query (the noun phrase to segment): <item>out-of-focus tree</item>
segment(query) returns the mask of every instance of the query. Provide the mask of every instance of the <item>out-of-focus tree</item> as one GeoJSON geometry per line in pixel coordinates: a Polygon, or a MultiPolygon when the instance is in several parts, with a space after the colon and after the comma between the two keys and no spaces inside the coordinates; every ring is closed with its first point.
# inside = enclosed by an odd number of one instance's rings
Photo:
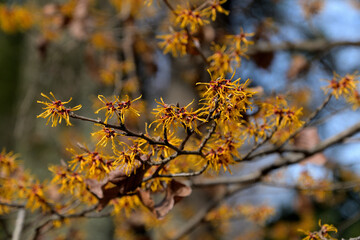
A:
{"type": "MultiPolygon", "coordinates": [[[[360,104],[357,65],[349,70],[339,61],[339,50],[359,46],[360,42],[330,37],[317,26],[317,19],[333,1],[313,0],[286,1],[282,0],[241,1],[211,0],[172,1],[116,0],[105,1],[85,0],[67,0],[43,4],[39,2],[0,3],[0,35],[1,63],[6,66],[5,56],[16,56],[11,63],[17,67],[1,68],[2,116],[2,126],[4,146],[13,147],[21,156],[4,149],[0,154],[0,191],[1,237],[7,239],[191,239],[293,239],[320,240],[360,235],[353,227],[360,218],[360,212],[354,210],[359,203],[358,191],[359,181],[358,172],[341,161],[345,153],[335,154],[336,147],[353,144],[346,150],[356,157],[360,155],[356,144],[360,123],[351,124],[349,109],[355,114],[360,104]],[[334,116],[346,116],[336,125],[347,126],[331,136],[323,133],[334,116]],[[99,229],[84,226],[94,218],[99,229]],[[279,188],[292,195],[280,196],[273,188],[279,188]],[[283,211],[277,202],[289,202],[283,211]],[[280,68],[282,73],[273,78],[280,68]]],[[[347,7],[356,13],[358,1],[346,1],[347,7]]]]}

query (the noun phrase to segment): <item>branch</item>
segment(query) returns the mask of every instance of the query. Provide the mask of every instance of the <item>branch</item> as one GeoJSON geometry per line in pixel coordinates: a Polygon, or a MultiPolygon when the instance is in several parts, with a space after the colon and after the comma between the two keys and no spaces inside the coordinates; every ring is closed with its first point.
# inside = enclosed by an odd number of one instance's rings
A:
{"type": "Polygon", "coordinates": [[[23,230],[25,215],[25,209],[21,208],[23,209],[19,209],[16,220],[15,225],[14,232],[13,230],[12,240],[20,240],[22,230],[23,230]]]}
{"type": "Polygon", "coordinates": [[[346,138],[350,137],[360,131],[360,123],[358,123],[340,133],[323,141],[310,150],[302,149],[294,149],[294,152],[299,152],[296,154],[294,153],[285,157],[281,157],[276,160],[271,164],[264,167],[252,173],[248,174],[244,176],[232,177],[220,177],[216,179],[204,179],[191,182],[193,187],[199,187],[216,185],[227,184],[231,184],[256,183],[261,181],[263,177],[264,177],[271,172],[280,168],[295,164],[300,162],[305,159],[326,149],[332,146],[343,142],[346,138]]]}
{"type": "Polygon", "coordinates": [[[277,130],[278,128],[279,127],[275,126],[271,133],[268,135],[267,135],[265,139],[264,139],[260,142],[255,144],[250,150],[250,151],[247,152],[244,157],[240,159],[236,159],[235,162],[240,162],[244,160],[242,159],[246,160],[250,160],[249,157],[252,153],[262,146],[268,141],[270,140],[277,130]]]}
{"type": "Polygon", "coordinates": [[[209,66],[210,64],[210,63],[204,53],[203,53],[199,43],[194,38],[191,34],[188,28],[186,27],[185,29],[189,38],[192,42],[195,48],[199,54],[206,65],[209,66]]]}
{"type": "Polygon", "coordinates": [[[163,0],[163,1],[165,4],[169,9],[175,16],[177,15],[173,6],[170,4],[168,0],[163,0]]]}
{"type": "Polygon", "coordinates": [[[242,185],[231,190],[227,190],[227,191],[221,194],[216,194],[214,199],[213,199],[197,212],[195,216],[194,216],[188,221],[174,234],[172,238],[169,239],[173,240],[178,240],[182,238],[188,234],[192,231],[200,224],[204,222],[205,218],[210,211],[214,209],[223,201],[229,197],[240,191],[245,189],[251,186],[252,185],[242,185]]]}
{"type": "Polygon", "coordinates": [[[182,173],[178,173],[163,175],[158,175],[154,177],[165,178],[184,177],[191,177],[201,175],[207,168],[209,164],[208,162],[207,162],[204,167],[200,170],[195,172],[182,173]]]}
{"type": "Polygon", "coordinates": [[[319,52],[328,50],[332,48],[344,46],[360,46],[360,42],[356,41],[357,42],[349,41],[344,41],[330,42],[324,39],[318,39],[316,40],[309,40],[301,42],[293,43],[289,42],[285,42],[277,44],[268,43],[262,42],[258,42],[256,45],[250,46],[247,53],[250,55],[258,53],[266,53],[278,51],[300,51],[315,52],[319,52]]]}
{"type": "Polygon", "coordinates": [[[0,202],[0,205],[8,206],[9,207],[20,208],[24,208],[25,206],[25,204],[18,204],[14,203],[0,202]]]}
{"type": "Polygon", "coordinates": [[[330,186],[325,187],[323,186],[316,186],[304,187],[297,185],[292,185],[284,183],[276,182],[268,182],[264,181],[260,183],[263,185],[272,187],[293,189],[299,191],[341,191],[345,190],[352,189],[359,186],[360,184],[360,179],[356,181],[345,182],[339,183],[335,183],[330,186]]]}
{"type": "Polygon", "coordinates": [[[108,128],[111,128],[116,129],[121,131],[126,135],[124,136],[141,138],[147,141],[149,144],[154,145],[163,145],[168,147],[176,151],[180,151],[180,149],[173,145],[167,142],[163,141],[157,141],[149,137],[142,133],[137,133],[130,130],[123,124],[118,125],[108,124],[99,119],[94,119],[74,114],[73,112],[70,112],[69,116],[72,118],[91,122],[95,123],[100,124],[108,128]]]}
{"type": "Polygon", "coordinates": [[[89,217],[88,216],[87,214],[92,212],[96,210],[98,206],[99,205],[93,205],[93,206],[77,213],[67,215],[63,215],[57,212],[52,214],[49,219],[44,222],[36,227],[35,229],[35,233],[33,237],[33,240],[38,240],[42,233],[43,233],[42,230],[49,224],[55,220],[63,219],[72,218],[89,217]]]}
{"type": "MultiPolygon", "coordinates": [[[[289,151],[285,149],[282,149],[288,141],[294,137],[311,123],[325,107],[329,102],[331,98],[332,95],[328,95],[320,106],[318,106],[314,112],[310,115],[304,125],[302,126],[293,133],[280,145],[270,149],[266,149],[262,151],[252,155],[247,153],[243,159],[243,161],[249,161],[255,158],[277,152],[281,153],[284,152],[289,151]]],[[[250,151],[251,154],[255,151],[250,151]]],[[[237,160],[240,161],[242,160],[237,160]]]]}

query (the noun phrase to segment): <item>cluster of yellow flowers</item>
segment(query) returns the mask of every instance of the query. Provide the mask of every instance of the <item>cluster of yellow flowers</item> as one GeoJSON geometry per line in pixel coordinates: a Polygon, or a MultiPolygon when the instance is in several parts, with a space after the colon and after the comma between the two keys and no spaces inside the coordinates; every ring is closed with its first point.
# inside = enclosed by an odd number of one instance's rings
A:
{"type": "Polygon", "coordinates": [[[257,206],[248,204],[240,204],[233,206],[227,205],[229,204],[225,204],[220,207],[208,213],[206,217],[206,220],[211,222],[215,224],[220,223],[222,224],[229,220],[234,219],[232,218],[237,218],[242,215],[246,219],[257,223],[262,224],[269,218],[274,215],[274,208],[265,205],[261,205],[257,206]]]}
{"type": "Polygon", "coordinates": [[[329,85],[324,88],[325,93],[326,93],[331,90],[331,94],[337,99],[341,96],[345,98],[345,100],[353,106],[353,109],[357,109],[360,105],[360,94],[357,86],[359,82],[358,77],[359,79],[359,75],[357,73],[351,74],[347,74],[343,77],[339,75],[335,72],[334,75],[332,79],[328,81],[329,85]]]}
{"type": "Polygon", "coordinates": [[[51,102],[37,101],[37,102],[46,105],[43,109],[47,110],[41,114],[36,117],[41,118],[48,118],[47,124],[48,124],[50,120],[52,123],[52,127],[57,126],[57,124],[62,122],[62,119],[64,119],[67,125],[71,125],[69,118],[69,113],[73,111],[79,110],[81,107],[81,105],[78,105],[72,108],[68,108],[63,105],[71,102],[71,97],[68,101],[64,102],[61,101],[56,99],[52,92],[50,92],[50,96],[51,95],[53,99],[51,99],[46,95],[42,93],[41,95],[50,101],[51,102]]]}
{"type": "MultiPolygon", "coordinates": [[[[204,166],[208,164],[209,168],[217,172],[222,168],[227,171],[231,165],[237,162],[233,159],[241,159],[239,151],[245,140],[254,137],[256,141],[266,138],[271,130],[287,129],[281,134],[284,139],[293,131],[302,126],[303,121],[299,120],[302,110],[289,107],[284,99],[278,98],[263,104],[261,112],[251,119],[244,121],[244,115],[247,111],[252,109],[253,103],[252,99],[256,92],[249,85],[250,81],[241,82],[241,78],[233,80],[234,75],[229,79],[222,77],[214,78],[208,83],[198,83],[204,87],[199,103],[201,107],[195,110],[190,107],[193,103],[183,106],[168,104],[161,98],[153,112],[155,119],[148,127],[154,130],[153,137],[146,130],[146,134],[136,134],[127,129],[125,124],[127,113],[132,113],[139,117],[139,111],[133,107],[133,103],[141,97],[132,100],[127,96],[122,100],[115,95],[111,100],[101,95],[97,96],[103,105],[94,113],[104,112],[105,117],[104,121],[93,121],[101,129],[90,134],[97,138],[97,148],[105,148],[111,141],[112,151],[110,155],[102,154],[100,150],[91,151],[85,148],[85,153],[78,154],[74,150],[70,150],[74,155],[73,160],[69,162],[72,169],[84,174],[84,178],[92,178],[101,179],[115,169],[123,168],[129,176],[142,162],[142,156],[149,156],[155,165],[165,159],[176,158],[181,151],[188,151],[192,154],[186,154],[188,163],[179,168],[176,163],[174,168],[161,168],[159,172],[163,174],[165,169],[171,169],[175,172],[166,172],[172,174],[180,170],[188,169],[192,164],[204,166]],[[179,128],[183,128],[186,133],[195,133],[201,137],[205,131],[199,128],[213,120],[216,124],[217,130],[213,130],[206,140],[204,135],[201,139],[192,138],[194,144],[186,150],[182,143],[182,139],[177,136],[179,128]],[[109,125],[115,115],[119,125],[109,125]]],[[[52,102],[37,101],[45,105],[45,112],[37,116],[47,118],[54,126],[63,119],[70,125],[69,117],[79,118],[71,112],[79,109],[80,105],[73,108],[64,107],[65,102],[56,99],[51,92],[53,100],[42,94],[46,98],[52,102]]],[[[153,190],[158,187],[152,186],[153,190]]]]}
{"type": "MultiPolygon", "coordinates": [[[[67,149],[72,155],[71,160],[61,166],[48,167],[54,176],[49,185],[40,182],[21,169],[15,160],[17,156],[4,150],[0,154],[0,214],[8,211],[14,202],[32,210],[40,209],[54,213],[64,209],[73,198],[89,205],[97,204],[99,210],[110,204],[116,214],[124,210],[126,215],[130,215],[135,209],[146,208],[155,213],[159,217],[163,217],[170,209],[163,206],[157,208],[149,195],[166,190],[166,201],[174,205],[178,199],[188,195],[192,191],[187,189],[186,194],[178,190],[187,188],[173,179],[178,176],[183,177],[217,173],[222,169],[231,173],[231,167],[242,160],[241,150],[246,142],[260,144],[267,140],[277,143],[283,143],[306,123],[302,119],[302,109],[293,106],[281,96],[264,99],[259,103],[256,97],[261,98],[255,89],[250,87],[250,80],[234,79],[235,73],[234,68],[240,66],[242,57],[246,57],[246,52],[253,42],[248,39],[255,34],[244,32],[242,28],[238,35],[227,35],[223,44],[213,44],[212,53],[207,57],[203,55],[211,78],[209,82],[198,83],[201,92],[199,101],[183,106],[167,103],[161,97],[152,112],[154,119],[145,129],[145,133],[138,133],[128,128],[130,114],[137,119],[142,111],[134,105],[140,102],[141,96],[133,99],[127,95],[107,97],[98,95],[100,107],[94,113],[102,114],[102,118],[94,119],[74,114],[83,106],[67,107],[71,99],[65,102],[57,99],[51,91],[50,96],[40,93],[46,100],[37,102],[44,105],[43,110],[37,117],[46,119],[54,127],[63,122],[70,126],[72,118],[94,123],[96,130],[90,134],[97,140],[94,149],[80,145],[80,152],[71,148],[67,149]],[[63,196],[71,196],[61,204],[57,204],[55,198],[49,197],[49,186],[55,187],[63,196]],[[232,73],[232,77],[227,78],[225,74],[232,73]]],[[[171,53],[174,57],[186,55],[192,47],[202,51],[194,34],[205,25],[216,20],[217,13],[230,14],[221,6],[227,0],[212,0],[195,7],[177,5],[176,9],[169,8],[174,16],[171,33],[159,36],[160,41],[159,45],[165,53],[171,53]]],[[[357,90],[358,74],[340,76],[335,74],[325,91],[338,98],[342,96],[356,108],[360,103],[360,95],[357,90]]],[[[15,32],[28,29],[32,23],[30,15],[20,8],[14,7],[10,9],[0,4],[0,27],[6,32],[15,32]]],[[[102,79],[109,83],[114,83],[117,72],[134,70],[131,63],[120,62],[111,58],[106,66],[99,72],[102,79]]],[[[95,31],[89,38],[91,44],[99,51],[115,51],[117,47],[111,35],[95,31]]],[[[236,208],[251,221],[262,222],[274,212],[269,208],[258,208],[249,205],[236,208]]],[[[321,225],[320,232],[306,232],[305,240],[327,238],[332,239],[328,232],[337,231],[332,225],[321,225]]],[[[111,0],[119,14],[125,6],[131,8],[131,14],[139,13],[136,7],[139,1],[121,1],[111,0]]],[[[219,217],[233,217],[225,206],[208,214],[206,219],[211,222],[219,217]]],[[[62,17],[68,17],[74,12],[75,0],[61,6],[62,17]]],[[[312,184],[312,179],[305,176],[300,182],[312,184]]]]}
{"type": "Polygon", "coordinates": [[[318,231],[313,232],[307,231],[305,231],[301,229],[298,230],[305,235],[307,235],[301,240],[320,240],[325,239],[332,240],[336,240],[336,238],[332,237],[330,233],[332,232],[337,233],[337,228],[330,224],[321,224],[321,220],[319,220],[319,226],[322,228],[318,231]]]}
{"type": "Polygon", "coordinates": [[[6,213],[10,211],[10,207],[17,206],[24,206],[33,211],[40,208],[44,211],[49,210],[48,200],[45,196],[44,191],[44,184],[42,184],[27,172],[23,171],[21,166],[18,163],[16,154],[3,150],[0,154],[0,183],[1,187],[0,194],[0,214],[6,213]]]}
{"type": "MultiPolygon", "coordinates": [[[[197,39],[196,34],[204,25],[210,24],[210,19],[215,22],[217,13],[220,13],[228,15],[229,11],[225,10],[221,5],[227,1],[225,0],[213,0],[211,1],[207,1],[195,8],[194,7],[177,5],[176,10],[171,8],[172,12],[175,17],[171,30],[171,33],[158,36],[158,38],[163,41],[158,44],[164,51],[165,54],[171,52],[174,57],[186,55],[188,53],[198,53],[202,50],[199,47],[199,39],[197,39]],[[177,31],[173,30],[175,29],[180,29],[177,31]],[[191,50],[195,48],[195,51],[191,50]]],[[[244,33],[242,28],[238,35],[227,35],[226,37],[227,43],[223,45],[213,44],[213,53],[208,57],[206,59],[209,66],[209,70],[217,77],[234,71],[233,67],[239,67],[241,63],[241,57],[247,57],[246,53],[249,45],[254,44],[248,38],[254,35],[253,33],[244,33]]]]}

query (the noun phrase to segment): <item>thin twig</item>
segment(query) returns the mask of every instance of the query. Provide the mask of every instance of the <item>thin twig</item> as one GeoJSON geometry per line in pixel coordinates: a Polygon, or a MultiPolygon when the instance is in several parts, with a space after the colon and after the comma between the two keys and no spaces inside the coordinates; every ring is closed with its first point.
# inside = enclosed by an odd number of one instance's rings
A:
{"type": "Polygon", "coordinates": [[[4,202],[0,202],[0,205],[11,207],[18,208],[24,208],[25,206],[25,204],[10,203],[4,202]]]}
{"type": "Polygon", "coordinates": [[[255,158],[274,153],[278,152],[280,153],[285,151],[287,150],[282,149],[288,141],[294,137],[301,131],[311,123],[325,107],[329,102],[331,98],[331,95],[328,95],[321,105],[310,115],[304,125],[298,129],[287,138],[281,145],[273,147],[274,148],[266,149],[264,150],[251,155],[246,155],[246,159],[244,156],[243,161],[250,161],[255,158]]]}
{"type": "Polygon", "coordinates": [[[15,226],[12,237],[12,240],[20,240],[22,230],[23,230],[25,215],[26,217],[26,210],[23,208],[22,208],[18,210],[17,216],[15,224],[15,226]]]}
{"type": "Polygon", "coordinates": [[[170,4],[168,0],[163,0],[163,1],[165,4],[171,11],[174,15],[178,15],[177,14],[175,11],[174,7],[170,4]]]}
{"type": "Polygon", "coordinates": [[[201,209],[188,221],[169,239],[174,240],[178,240],[182,238],[188,234],[192,231],[200,224],[204,222],[205,218],[210,211],[214,209],[222,202],[226,199],[232,196],[242,190],[246,189],[252,185],[243,185],[232,189],[231,190],[229,189],[225,192],[220,194],[216,194],[214,199],[213,199],[209,202],[201,209]]]}
{"type": "Polygon", "coordinates": [[[310,150],[304,149],[297,149],[297,153],[290,154],[284,157],[280,157],[272,163],[258,170],[243,176],[231,177],[220,177],[216,179],[204,179],[193,181],[192,184],[193,187],[199,187],[216,185],[227,184],[232,184],[255,183],[260,182],[267,175],[271,172],[280,168],[295,164],[300,162],[307,158],[325,150],[326,149],[342,142],[360,131],[360,123],[358,123],[340,133],[334,136],[329,138],[318,144],[310,150]]]}
{"type": "Polygon", "coordinates": [[[328,50],[336,47],[347,46],[360,46],[360,42],[358,41],[352,42],[354,41],[345,41],[329,42],[323,39],[316,40],[311,40],[300,42],[294,43],[290,42],[286,42],[275,44],[270,43],[260,42],[255,45],[250,46],[248,50],[248,55],[252,55],[256,53],[266,53],[280,51],[303,51],[312,52],[317,51],[319,52],[328,50]]]}
{"type": "Polygon", "coordinates": [[[180,151],[181,150],[177,147],[169,143],[167,143],[163,141],[157,141],[149,137],[142,133],[137,133],[130,130],[124,125],[123,124],[117,125],[110,124],[106,123],[99,119],[94,119],[74,114],[73,112],[70,112],[69,116],[75,119],[77,119],[91,122],[95,123],[100,124],[108,128],[111,128],[119,130],[123,132],[125,136],[141,138],[147,141],[149,144],[154,145],[164,145],[176,151],[180,151]]]}
{"type": "Polygon", "coordinates": [[[208,161],[203,167],[201,170],[193,172],[183,173],[166,174],[162,175],[157,175],[156,177],[162,178],[166,178],[183,177],[192,177],[200,175],[204,172],[205,172],[207,168],[209,165],[208,161]]]}
{"type": "Polygon", "coordinates": [[[264,139],[260,142],[256,144],[240,159],[235,159],[234,161],[236,162],[247,161],[249,157],[252,153],[258,149],[271,139],[277,130],[278,128],[276,125],[269,135],[267,135],[265,139],[264,139]]]}
{"type": "Polygon", "coordinates": [[[323,187],[325,186],[313,186],[305,187],[297,185],[285,184],[287,183],[274,182],[262,181],[261,184],[267,186],[280,188],[284,188],[291,189],[299,191],[324,191],[328,192],[339,191],[343,191],[355,188],[359,186],[360,185],[360,181],[356,181],[347,182],[339,183],[335,183],[329,186],[323,187]]]}

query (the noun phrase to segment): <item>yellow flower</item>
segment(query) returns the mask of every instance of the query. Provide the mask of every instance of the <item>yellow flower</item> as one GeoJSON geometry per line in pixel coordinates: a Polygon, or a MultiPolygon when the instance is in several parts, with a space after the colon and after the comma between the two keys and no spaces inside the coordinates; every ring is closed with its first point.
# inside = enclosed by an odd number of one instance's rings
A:
{"type": "Polygon", "coordinates": [[[217,106],[217,113],[221,113],[220,119],[224,121],[229,120],[235,120],[242,117],[242,115],[247,109],[251,109],[251,104],[250,98],[256,93],[248,87],[250,81],[246,79],[245,83],[240,83],[240,78],[233,81],[232,80],[235,74],[235,72],[230,79],[226,79],[222,76],[216,79],[212,78],[211,83],[198,83],[198,85],[205,85],[206,87],[205,92],[202,94],[203,100],[204,109],[209,111],[217,106]]]}
{"type": "Polygon", "coordinates": [[[115,198],[110,200],[110,205],[113,205],[114,209],[113,213],[115,214],[119,214],[123,212],[124,210],[125,216],[129,217],[132,212],[136,209],[140,208],[142,205],[142,204],[139,199],[138,196],[134,195],[136,196],[124,196],[120,198],[115,198]]]}
{"type": "Polygon", "coordinates": [[[175,22],[175,23],[180,25],[181,28],[189,27],[192,32],[196,31],[199,27],[209,23],[209,21],[202,18],[207,14],[196,10],[192,10],[189,6],[188,8],[183,8],[179,6],[177,6],[177,10],[175,10],[176,17],[175,22]]]}
{"type": "Polygon", "coordinates": [[[228,0],[213,0],[213,1],[210,6],[204,9],[205,15],[205,16],[210,17],[211,15],[211,20],[214,21],[216,20],[216,13],[219,12],[224,14],[227,15],[229,14],[229,11],[224,9],[221,5],[222,4],[223,4],[228,0]]]}
{"type": "Polygon", "coordinates": [[[96,111],[94,112],[97,114],[102,110],[106,110],[105,116],[106,116],[104,123],[106,124],[109,118],[111,119],[116,111],[116,104],[117,104],[119,100],[115,97],[113,99],[115,100],[109,101],[102,95],[98,95],[98,99],[106,106],[100,108],[96,111]]]}
{"type": "Polygon", "coordinates": [[[354,110],[360,107],[360,93],[357,91],[355,91],[351,94],[350,94],[347,96],[345,98],[348,103],[352,104],[352,106],[353,110],[354,110]]]}
{"type": "Polygon", "coordinates": [[[247,40],[247,37],[251,37],[254,36],[254,33],[245,33],[241,27],[240,32],[240,33],[236,35],[227,35],[226,38],[230,40],[235,46],[236,51],[237,50],[241,50],[243,45],[244,45],[245,49],[247,49],[248,45],[251,45],[255,42],[247,40]]]}
{"type": "Polygon", "coordinates": [[[156,124],[155,131],[161,124],[163,131],[165,128],[169,130],[169,128],[175,129],[180,125],[184,127],[185,129],[189,129],[194,131],[200,133],[197,127],[197,121],[206,121],[200,117],[204,114],[200,112],[204,109],[199,109],[194,111],[192,108],[188,110],[189,106],[193,103],[193,101],[184,107],[175,106],[173,105],[164,103],[163,99],[160,97],[161,102],[155,100],[159,105],[155,108],[153,113],[156,119],[151,123],[149,127],[153,124],[156,124]]]}
{"type": "Polygon", "coordinates": [[[148,153],[144,151],[142,147],[143,142],[141,141],[134,140],[132,145],[130,146],[124,143],[123,146],[123,150],[121,151],[114,149],[115,158],[115,162],[117,166],[120,166],[124,168],[127,175],[129,175],[141,164],[140,159],[141,156],[146,154],[148,153]]]}
{"type": "Polygon", "coordinates": [[[296,129],[302,126],[304,122],[305,121],[301,121],[299,118],[302,114],[302,108],[300,108],[296,110],[293,108],[289,108],[287,109],[283,109],[282,121],[281,122],[280,127],[289,126],[292,128],[296,129]]]}
{"type": "Polygon", "coordinates": [[[72,170],[76,170],[81,173],[84,173],[86,177],[93,178],[101,179],[106,176],[109,172],[113,170],[118,166],[117,161],[114,160],[113,157],[105,155],[97,151],[98,150],[92,151],[86,149],[86,153],[81,154],[77,154],[73,149],[66,149],[74,155],[73,160],[69,161],[72,170]]]}
{"type": "Polygon", "coordinates": [[[326,93],[330,90],[332,90],[331,94],[337,99],[342,95],[342,96],[347,97],[351,96],[356,90],[356,86],[359,81],[360,80],[356,80],[360,77],[356,73],[352,74],[347,74],[343,77],[335,73],[334,74],[333,79],[329,80],[328,79],[329,85],[324,88],[325,93],[326,93]]]}
{"type": "Polygon", "coordinates": [[[4,148],[0,154],[0,175],[3,177],[10,176],[10,174],[14,172],[18,167],[16,160],[18,156],[18,155],[11,152],[6,153],[5,149],[4,148]]]}
{"type": "Polygon", "coordinates": [[[215,53],[207,58],[207,59],[210,64],[209,70],[213,73],[216,73],[216,76],[220,76],[224,75],[229,72],[233,72],[233,70],[231,66],[231,59],[230,55],[226,52],[227,46],[225,45],[222,46],[218,45],[214,45],[212,48],[214,52],[215,53]]]}
{"type": "Polygon", "coordinates": [[[186,54],[186,51],[188,43],[188,36],[187,31],[183,30],[178,32],[173,32],[170,34],[163,35],[159,36],[156,37],[163,40],[163,41],[159,43],[160,49],[161,47],[166,55],[170,51],[174,57],[177,57],[178,55],[182,56],[186,54]]]}
{"type": "Polygon", "coordinates": [[[241,126],[241,133],[249,142],[251,139],[251,137],[254,137],[256,143],[259,139],[265,139],[267,135],[267,133],[269,133],[271,129],[271,127],[269,124],[268,125],[264,119],[262,122],[254,121],[242,121],[241,126]]]}
{"type": "Polygon", "coordinates": [[[53,100],[49,98],[49,97],[42,93],[40,95],[46,98],[51,102],[37,101],[37,102],[45,105],[44,109],[45,111],[37,116],[37,118],[48,118],[47,125],[51,120],[52,122],[52,127],[57,126],[57,123],[61,123],[62,119],[64,119],[67,125],[71,125],[69,118],[69,114],[70,112],[79,110],[82,106],[78,105],[72,108],[67,108],[63,105],[70,102],[72,98],[70,98],[67,102],[63,102],[59,100],[56,99],[52,92],[50,92],[51,97],[52,96],[53,100]]]}
{"type": "Polygon", "coordinates": [[[49,204],[47,199],[45,199],[44,189],[44,185],[39,183],[40,182],[36,181],[37,182],[30,185],[30,189],[27,189],[27,195],[26,193],[27,202],[26,207],[31,209],[32,211],[38,208],[40,208],[44,211],[50,210],[49,209],[49,204]]]}
{"type": "Polygon", "coordinates": [[[110,157],[102,154],[95,150],[96,151],[90,152],[89,152],[85,159],[86,159],[86,166],[85,173],[86,171],[86,176],[90,178],[96,177],[98,179],[102,179],[107,174],[111,171],[115,169],[117,165],[114,164],[114,160],[110,157]]]}
{"type": "Polygon", "coordinates": [[[70,191],[72,195],[74,193],[74,189],[78,188],[85,187],[83,179],[78,173],[69,171],[66,167],[60,166],[50,166],[49,169],[55,176],[53,178],[51,182],[52,183],[60,184],[61,185],[60,192],[63,192],[70,191]]]}
{"type": "Polygon", "coordinates": [[[71,169],[73,170],[78,167],[81,168],[78,170],[83,171],[84,168],[86,164],[86,157],[88,154],[86,153],[78,154],[75,150],[71,148],[69,148],[65,149],[73,155],[71,162],[70,160],[69,163],[71,167],[72,165],[71,169]]]}
{"type": "Polygon", "coordinates": [[[124,100],[119,100],[117,106],[116,105],[116,110],[119,112],[121,124],[122,122],[124,125],[125,119],[125,114],[129,112],[130,112],[136,115],[136,116],[140,116],[139,112],[135,109],[132,107],[132,103],[140,99],[141,99],[142,96],[139,96],[138,98],[131,100],[130,99],[128,95],[127,94],[124,100]]]}
{"type": "Polygon", "coordinates": [[[4,4],[0,4],[0,29],[1,29],[6,33],[10,33],[10,34],[27,30],[33,25],[33,17],[30,11],[21,6],[15,6],[9,7],[4,4]]]}
{"type": "Polygon", "coordinates": [[[321,240],[320,235],[319,237],[318,233],[315,232],[305,231],[301,229],[298,229],[299,232],[301,232],[305,235],[307,235],[303,238],[301,239],[303,240],[321,240]]]}
{"type": "MultiPolygon", "coordinates": [[[[121,135],[119,134],[114,130],[110,128],[105,127],[101,125],[98,125],[102,127],[102,129],[96,132],[90,134],[93,136],[95,136],[99,138],[100,139],[97,144],[98,145],[102,145],[100,146],[106,147],[109,140],[111,141],[113,149],[117,148],[116,147],[115,140],[117,140],[117,136],[121,135]]],[[[118,141],[117,141],[118,143],[120,142],[118,141]]]]}
{"type": "Polygon", "coordinates": [[[265,117],[270,118],[269,122],[273,121],[271,125],[277,126],[279,129],[289,127],[290,131],[292,131],[302,126],[304,122],[299,119],[302,114],[302,108],[297,109],[293,107],[287,107],[287,103],[286,100],[281,97],[278,97],[273,101],[263,103],[263,107],[265,111],[265,117]]]}
{"type": "Polygon", "coordinates": [[[329,232],[333,232],[337,233],[337,228],[330,224],[331,225],[327,224],[323,224],[322,226],[321,221],[320,219],[319,222],[319,226],[321,227],[320,231],[321,235],[327,239],[332,240],[337,240],[331,236],[330,236],[329,232]]]}
{"type": "Polygon", "coordinates": [[[131,112],[138,116],[140,115],[137,110],[132,107],[131,104],[141,98],[141,96],[133,100],[130,100],[128,96],[126,94],[125,100],[121,101],[118,97],[114,96],[112,101],[108,101],[103,95],[99,95],[98,98],[105,106],[95,111],[96,114],[100,112],[102,110],[106,110],[104,123],[107,123],[109,118],[110,119],[113,117],[114,113],[118,116],[119,121],[123,124],[124,124],[125,120],[125,113],[130,112],[131,112]]]}
{"type": "Polygon", "coordinates": [[[238,149],[240,148],[243,143],[242,141],[235,138],[231,132],[226,132],[223,136],[219,134],[213,134],[217,136],[214,137],[215,141],[208,144],[205,148],[207,151],[205,159],[203,161],[209,162],[210,167],[218,173],[222,167],[226,172],[228,169],[231,174],[231,171],[228,165],[235,164],[234,157],[239,157],[238,149]]]}

